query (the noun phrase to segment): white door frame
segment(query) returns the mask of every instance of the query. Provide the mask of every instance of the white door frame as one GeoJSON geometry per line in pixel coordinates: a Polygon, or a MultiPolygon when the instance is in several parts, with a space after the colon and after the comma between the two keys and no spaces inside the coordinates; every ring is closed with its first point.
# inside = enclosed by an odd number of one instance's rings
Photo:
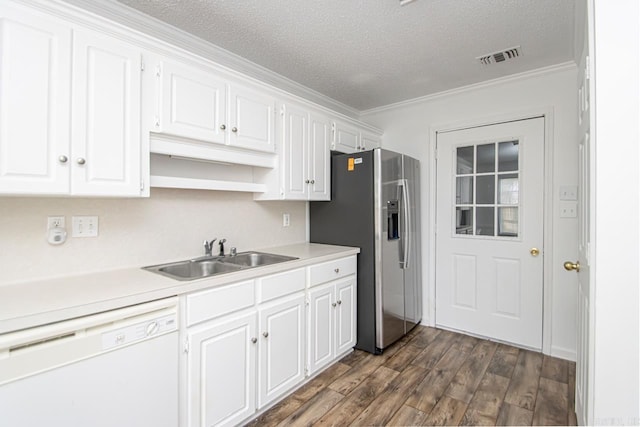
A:
{"type": "Polygon", "coordinates": [[[430,126],[428,145],[430,162],[429,167],[429,195],[422,200],[428,200],[428,207],[429,219],[427,229],[427,239],[429,247],[424,252],[428,253],[428,269],[427,288],[424,293],[426,313],[426,325],[435,326],[436,269],[436,192],[437,188],[436,165],[436,145],[438,132],[450,131],[540,117],[544,117],[544,190],[543,241],[542,250],[544,255],[543,266],[543,306],[542,353],[551,355],[552,288],[553,254],[552,241],[553,219],[553,162],[554,142],[553,134],[554,124],[554,112],[552,107],[542,107],[515,111],[511,113],[481,117],[434,125],[430,126]]]}

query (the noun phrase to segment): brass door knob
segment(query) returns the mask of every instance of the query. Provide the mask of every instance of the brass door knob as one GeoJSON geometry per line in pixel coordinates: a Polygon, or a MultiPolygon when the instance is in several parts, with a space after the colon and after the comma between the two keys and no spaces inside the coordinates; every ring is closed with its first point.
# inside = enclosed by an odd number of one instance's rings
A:
{"type": "Polygon", "coordinates": [[[539,255],[540,252],[539,249],[534,247],[530,249],[530,254],[535,257],[539,255]]]}
{"type": "Polygon", "coordinates": [[[564,263],[564,266],[565,270],[569,271],[573,271],[574,270],[577,272],[581,271],[580,270],[580,265],[579,261],[577,261],[574,263],[570,261],[568,261],[564,263]]]}

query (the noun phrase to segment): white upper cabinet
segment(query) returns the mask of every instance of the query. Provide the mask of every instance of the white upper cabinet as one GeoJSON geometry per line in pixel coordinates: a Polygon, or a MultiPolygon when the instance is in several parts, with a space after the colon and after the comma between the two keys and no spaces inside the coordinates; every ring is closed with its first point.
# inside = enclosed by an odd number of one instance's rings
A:
{"type": "Polygon", "coordinates": [[[330,196],[329,176],[330,170],[330,162],[331,122],[328,118],[304,108],[291,104],[282,106],[283,126],[283,147],[280,154],[283,180],[283,198],[289,200],[329,200],[330,196]]]}
{"type": "Polygon", "coordinates": [[[360,150],[360,130],[356,127],[343,122],[335,121],[335,134],[332,149],[344,153],[352,153],[360,150]]]}
{"type": "Polygon", "coordinates": [[[159,64],[156,73],[159,80],[159,102],[158,115],[152,129],[157,132],[200,141],[227,145],[234,147],[270,153],[275,152],[275,99],[265,93],[250,89],[228,80],[211,71],[204,68],[184,64],[166,59],[159,64]]]}
{"type": "Polygon", "coordinates": [[[141,50],[105,34],[77,28],[70,23],[7,5],[0,6],[0,194],[136,196],[141,194],[140,78],[141,50]]]}
{"type": "Polygon", "coordinates": [[[0,194],[66,194],[69,190],[70,150],[69,126],[71,67],[71,29],[60,22],[37,14],[11,8],[8,3],[2,3],[0,10],[0,194]]]}
{"type": "Polygon", "coordinates": [[[72,108],[72,157],[71,161],[72,175],[71,194],[105,196],[111,195],[132,196],[140,195],[141,179],[140,164],[141,158],[140,113],[141,58],[142,52],[136,47],[124,42],[93,31],[84,30],[74,32],[73,68],[74,74],[72,108]]]}
{"type": "Polygon", "coordinates": [[[230,109],[229,122],[231,127],[230,144],[237,147],[267,152],[275,152],[275,116],[276,100],[272,96],[237,85],[231,85],[230,94],[230,109]]]}
{"type": "Polygon", "coordinates": [[[381,138],[374,134],[369,132],[361,131],[360,134],[360,144],[361,150],[369,150],[381,147],[381,138]]]}
{"type": "Polygon", "coordinates": [[[156,71],[161,82],[161,86],[159,116],[156,120],[155,131],[213,143],[225,144],[227,140],[227,82],[219,78],[215,74],[207,72],[172,61],[163,61],[156,71]]]}
{"type": "Polygon", "coordinates": [[[310,179],[309,194],[309,200],[320,201],[326,201],[330,200],[331,192],[330,181],[330,148],[332,132],[332,124],[329,118],[319,114],[311,113],[310,118],[309,143],[309,175],[310,179]]]}

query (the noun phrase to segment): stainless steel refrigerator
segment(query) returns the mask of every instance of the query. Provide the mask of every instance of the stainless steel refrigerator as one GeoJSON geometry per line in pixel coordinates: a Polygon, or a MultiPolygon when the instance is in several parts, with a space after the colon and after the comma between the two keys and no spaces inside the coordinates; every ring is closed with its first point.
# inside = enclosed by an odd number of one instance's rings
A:
{"type": "Polygon", "coordinates": [[[419,161],[411,157],[383,149],[374,150],[350,154],[332,154],[331,185],[331,202],[310,202],[310,242],[361,247],[358,257],[357,309],[357,348],[377,354],[404,335],[420,322],[422,316],[420,236],[420,216],[419,161]]]}

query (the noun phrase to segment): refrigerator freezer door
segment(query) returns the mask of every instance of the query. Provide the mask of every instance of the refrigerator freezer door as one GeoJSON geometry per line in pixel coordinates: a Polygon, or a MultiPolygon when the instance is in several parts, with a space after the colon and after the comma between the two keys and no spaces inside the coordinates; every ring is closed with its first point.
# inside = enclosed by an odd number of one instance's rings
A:
{"type": "Polygon", "coordinates": [[[403,156],[403,172],[404,182],[406,186],[408,230],[408,249],[407,260],[404,271],[404,285],[405,323],[405,333],[407,332],[420,322],[422,317],[422,295],[420,229],[420,176],[419,163],[417,160],[407,156],[403,156]]]}
{"type": "Polygon", "coordinates": [[[389,225],[395,223],[388,218],[394,218],[394,212],[388,211],[402,205],[402,155],[388,151],[376,149],[374,153],[375,212],[376,278],[376,345],[379,349],[383,349],[404,335],[405,327],[403,272],[401,268],[401,262],[403,255],[402,238],[397,238],[395,232],[388,229],[389,225]]]}

